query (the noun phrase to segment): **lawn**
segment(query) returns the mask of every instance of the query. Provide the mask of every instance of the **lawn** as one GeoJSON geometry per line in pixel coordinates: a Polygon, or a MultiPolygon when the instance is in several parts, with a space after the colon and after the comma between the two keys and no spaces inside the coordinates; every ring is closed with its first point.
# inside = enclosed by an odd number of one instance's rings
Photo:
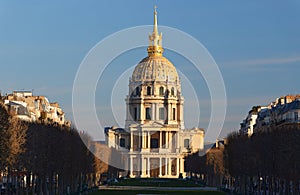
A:
{"type": "Polygon", "coordinates": [[[190,195],[202,195],[200,194],[207,195],[223,195],[225,194],[221,192],[207,191],[189,191],[191,190],[179,191],[180,190],[174,191],[170,190],[166,191],[158,190],[159,191],[149,190],[142,190],[144,191],[138,190],[99,190],[88,194],[91,195],[110,195],[123,194],[130,195],[153,194],[161,194],[168,195],[166,194],[179,195],[186,195],[187,193],[190,195]]]}
{"type": "Polygon", "coordinates": [[[195,181],[189,180],[170,179],[124,179],[119,181],[115,183],[114,182],[110,183],[110,185],[121,186],[145,186],[164,187],[202,187],[205,185],[202,183],[196,183],[195,181]]]}

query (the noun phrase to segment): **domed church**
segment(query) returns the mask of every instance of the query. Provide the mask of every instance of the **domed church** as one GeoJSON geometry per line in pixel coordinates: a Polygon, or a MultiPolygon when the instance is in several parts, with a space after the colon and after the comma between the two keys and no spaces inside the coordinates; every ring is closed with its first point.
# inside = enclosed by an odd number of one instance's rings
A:
{"type": "Polygon", "coordinates": [[[148,56],[141,60],[135,68],[129,82],[129,92],[126,98],[126,115],[125,128],[117,128],[115,127],[105,128],[106,144],[110,147],[114,148],[121,153],[124,172],[120,172],[120,176],[129,176],[132,178],[178,178],[181,174],[184,178],[186,175],[184,168],[184,157],[190,153],[196,152],[204,148],[204,130],[199,128],[185,129],[183,112],[184,108],[184,98],[181,92],[181,85],[179,76],[175,67],[168,59],[163,56],[162,37],[162,33],[159,34],[157,23],[157,13],[155,8],[154,13],[154,23],[153,32],[149,36],[148,56]]]}

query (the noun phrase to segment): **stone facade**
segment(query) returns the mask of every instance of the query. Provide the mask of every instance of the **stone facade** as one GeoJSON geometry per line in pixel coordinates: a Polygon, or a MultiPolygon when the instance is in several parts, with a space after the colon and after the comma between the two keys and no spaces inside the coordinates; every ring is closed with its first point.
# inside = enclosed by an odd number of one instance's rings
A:
{"type": "Polygon", "coordinates": [[[265,131],[269,131],[272,129],[277,129],[282,127],[287,128],[299,128],[300,122],[300,94],[295,95],[288,95],[280,97],[266,106],[256,106],[252,108],[246,118],[241,124],[240,133],[243,134],[248,134],[250,137],[253,133],[265,131]]]}
{"type": "Polygon", "coordinates": [[[10,114],[17,117],[22,120],[30,122],[41,122],[55,124],[70,126],[71,122],[65,119],[65,114],[57,102],[50,103],[46,96],[33,96],[32,91],[13,91],[13,93],[5,96],[4,99],[4,104],[8,110],[10,114]]]}
{"type": "Polygon", "coordinates": [[[126,115],[125,128],[109,127],[105,129],[106,141],[109,147],[115,148],[122,153],[124,161],[124,171],[120,176],[126,176],[144,178],[177,178],[181,175],[185,177],[184,162],[185,155],[192,152],[196,152],[204,148],[204,130],[198,128],[188,129],[184,129],[184,98],[181,93],[181,85],[179,77],[175,67],[168,59],[163,56],[162,39],[162,34],[158,34],[157,21],[157,14],[155,10],[154,15],[154,28],[152,33],[149,38],[148,56],[141,61],[134,69],[132,76],[129,80],[129,93],[126,98],[126,115]]]}

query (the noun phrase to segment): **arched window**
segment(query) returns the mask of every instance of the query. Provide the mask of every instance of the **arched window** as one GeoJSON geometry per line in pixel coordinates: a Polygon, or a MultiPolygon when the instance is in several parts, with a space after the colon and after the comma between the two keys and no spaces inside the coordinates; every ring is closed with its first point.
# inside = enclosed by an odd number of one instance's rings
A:
{"type": "Polygon", "coordinates": [[[149,85],[147,88],[147,95],[151,95],[151,87],[149,85]]]}
{"type": "Polygon", "coordinates": [[[162,96],[164,95],[164,87],[160,87],[159,90],[159,95],[162,96]]]}
{"type": "Polygon", "coordinates": [[[171,94],[173,97],[175,93],[174,88],[173,86],[171,89],[171,94]]]}

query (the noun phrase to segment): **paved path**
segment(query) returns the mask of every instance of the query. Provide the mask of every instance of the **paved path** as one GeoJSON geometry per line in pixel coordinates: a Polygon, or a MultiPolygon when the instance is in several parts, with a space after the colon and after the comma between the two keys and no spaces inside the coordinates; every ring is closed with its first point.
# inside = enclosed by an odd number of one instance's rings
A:
{"type": "Polygon", "coordinates": [[[196,190],[211,191],[215,191],[219,190],[215,187],[162,187],[138,186],[108,186],[104,185],[106,186],[100,186],[99,189],[118,190],[160,190],[164,191],[171,190],[196,190]]]}

